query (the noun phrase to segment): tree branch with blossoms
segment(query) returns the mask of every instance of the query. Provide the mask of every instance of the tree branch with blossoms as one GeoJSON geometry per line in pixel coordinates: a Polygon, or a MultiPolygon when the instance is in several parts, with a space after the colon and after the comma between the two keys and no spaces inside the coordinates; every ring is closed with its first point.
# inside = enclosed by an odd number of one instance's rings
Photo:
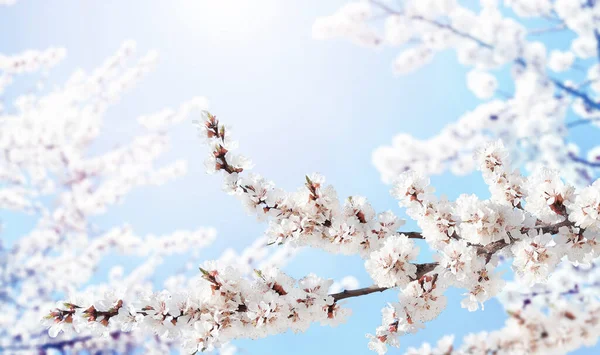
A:
{"type": "Polygon", "coordinates": [[[231,139],[228,129],[211,114],[205,111],[204,118],[196,123],[211,152],[205,166],[209,172],[223,172],[224,190],[240,200],[248,212],[269,223],[265,235],[271,245],[319,248],[329,252],[361,256],[365,261],[365,268],[375,282],[373,286],[329,294],[330,283],[311,274],[297,281],[276,269],[256,270],[253,280],[243,277],[235,269],[210,262],[201,267],[201,283],[180,293],[163,292],[123,298],[114,293],[93,301],[70,300],[47,315],[52,332],[90,327],[109,332],[114,329],[140,331],[179,340],[189,352],[209,350],[233,339],[262,337],[287,331],[303,331],[315,322],[336,326],[350,313],[339,301],[395,288],[399,290],[399,302],[384,307],[382,324],[370,338],[369,348],[384,354],[388,345],[399,346],[398,336],[416,332],[446,308],[445,289],[456,287],[466,290],[461,306],[475,311],[502,290],[504,282],[496,270],[501,256],[512,259],[513,270],[528,284],[545,281],[564,256],[572,262],[586,262],[598,257],[600,250],[596,241],[600,230],[600,181],[579,190],[563,182],[556,171],[541,169],[528,178],[511,169],[507,151],[499,141],[477,151],[476,159],[491,193],[491,199],[481,200],[473,195],[462,195],[455,201],[436,197],[427,177],[411,171],[398,176],[391,193],[419,225],[421,232],[403,232],[398,229],[405,223],[389,211],[376,214],[365,198],[353,195],[340,204],[334,188],[325,184],[324,178],[316,174],[305,177],[304,187],[296,192],[286,192],[261,176],[245,173],[252,165],[245,157],[234,153],[238,143],[231,139]],[[412,239],[422,239],[436,252],[434,261],[422,264],[414,263],[420,251],[412,239]]]}

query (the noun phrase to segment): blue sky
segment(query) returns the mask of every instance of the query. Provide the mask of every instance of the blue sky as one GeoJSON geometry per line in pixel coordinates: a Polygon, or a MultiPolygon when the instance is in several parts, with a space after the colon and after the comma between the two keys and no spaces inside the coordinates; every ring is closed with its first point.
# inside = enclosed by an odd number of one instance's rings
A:
{"type": "MultiPolygon", "coordinates": [[[[391,62],[397,52],[393,50],[369,50],[341,41],[318,42],[311,38],[311,27],[315,17],[330,14],[345,1],[295,1],[259,0],[244,2],[196,0],[155,1],[131,0],[78,1],[60,0],[21,0],[16,6],[0,9],[0,52],[9,54],[32,48],[63,46],[68,50],[67,59],[51,73],[51,82],[60,83],[76,68],[92,69],[115,51],[124,39],[136,40],[140,53],[153,49],[160,52],[159,66],[118,104],[109,110],[102,147],[127,140],[137,129],[135,117],[179,104],[192,96],[203,95],[209,98],[212,110],[222,121],[233,126],[242,151],[255,162],[255,171],[288,189],[295,189],[303,184],[305,173],[320,172],[336,187],[340,198],[352,195],[366,195],[377,211],[391,210],[404,216],[371,164],[371,153],[379,145],[389,143],[396,133],[403,131],[421,138],[429,137],[478,103],[477,99],[467,90],[464,78],[466,69],[458,65],[452,53],[441,54],[426,68],[407,76],[395,77],[391,71],[391,62]]],[[[265,226],[246,215],[238,201],[220,191],[220,178],[204,174],[203,161],[206,153],[190,123],[185,123],[173,130],[173,148],[164,159],[185,158],[190,162],[190,174],[163,187],[135,190],[123,203],[99,220],[107,226],[127,221],[140,233],[165,233],[178,228],[216,227],[219,235],[214,247],[204,253],[206,260],[215,257],[226,247],[242,249],[263,232],[265,226]]],[[[354,313],[349,322],[336,328],[314,326],[304,334],[286,334],[256,341],[242,341],[237,343],[246,353],[259,355],[325,353],[368,354],[365,333],[373,332],[380,323],[380,311],[386,302],[398,300],[395,291],[347,301],[354,313]]],[[[435,342],[442,335],[453,333],[460,338],[466,333],[500,328],[506,317],[497,301],[487,302],[485,310],[472,313],[460,308],[460,292],[451,290],[448,309],[422,332],[401,338],[402,349],[389,352],[394,354],[425,341],[435,342]]],[[[319,251],[305,251],[285,269],[296,278],[313,271],[322,277],[340,278],[349,274],[356,275],[364,286],[371,283],[359,257],[332,256],[319,251]]],[[[432,178],[437,191],[453,198],[464,192],[488,197],[488,191],[478,173],[462,177],[443,175],[432,178]]],[[[7,220],[7,233],[15,235],[31,227],[26,219],[7,220]]],[[[160,273],[164,277],[177,266],[168,264],[160,273]]],[[[106,278],[101,268],[96,279],[106,278]]],[[[577,353],[596,353],[591,348],[577,353]]],[[[415,224],[409,221],[406,228],[414,228],[415,224]]]]}

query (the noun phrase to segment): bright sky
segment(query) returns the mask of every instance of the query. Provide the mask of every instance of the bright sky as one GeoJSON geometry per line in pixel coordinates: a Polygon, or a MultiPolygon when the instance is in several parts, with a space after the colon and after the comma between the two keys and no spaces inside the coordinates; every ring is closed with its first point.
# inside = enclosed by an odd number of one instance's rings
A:
{"type": "MultiPolygon", "coordinates": [[[[478,103],[464,83],[465,68],[458,66],[453,55],[441,55],[425,69],[404,77],[393,77],[391,63],[396,51],[373,51],[340,41],[320,42],[311,39],[311,25],[317,16],[330,14],[345,2],[341,0],[322,1],[224,0],[122,1],[21,0],[16,6],[0,9],[0,52],[10,54],[26,49],[65,46],[68,51],[68,59],[52,73],[51,82],[59,83],[76,68],[91,69],[116,50],[124,39],[135,39],[141,52],[157,49],[161,58],[157,69],[110,111],[104,144],[108,146],[126,139],[136,128],[135,117],[183,102],[196,95],[208,96],[213,111],[223,121],[233,126],[242,151],[256,163],[255,170],[285,188],[292,189],[302,186],[305,173],[321,172],[336,186],[340,199],[350,195],[366,195],[377,211],[391,210],[404,216],[369,160],[376,146],[390,142],[395,133],[403,131],[423,138],[434,134],[478,103]]],[[[189,159],[191,171],[187,176],[164,187],[139,190],[131,194],[125,203],[100,220],[107,225],[129,221],[138,233],[161,233],[181,228],[216,227],[219,237],[214,247],[205,253],[207,259],[217,256],[226,246],[241,249],[262,233],[265,227],[246,214],[236,200],[222,193],[218,177],[204,175],[203,163],[205,151],[191,125],[183,124],[173,132],[173,149],[167,158],[189,159]]],[[[349,322],[335,329],[314,325],[305,335],[286,334],[256,341],[243,341],[237,344],[249,354],[264,355],[324,353],[368,354],[365,333],[373,332],[381,320],[380,309],[389,301],[398,300],[395,291],[347,301],[355,313],[349,322]]],[[[422,332],[401,338],[402,350],[453,332],[459,337],[469,332],[498,329],[505,319],[501,306],[495,301],[487,302],[485,310],[471,313],[460,308],[460,294],[453,290],[446,311],[422,332]]],[[[297,278],[312,271],[324,277],[339,278],[349,274],[356,275],[364,286],[371,283],[359,257],[331,256],[321,252],[309,251],[300,255],[286,270],[297,278]]],[[[439,192],[455,197],[462,193],[488,194],[480,175],[474,174],[466,177],[442,176],[432,179],[439,192]]],[[[29,228],[25,220],[12,219],[7,226],[14,234],[29,228]]],[[[585,349],[577,354],[594,354],[599,350],[585,349]]],[[[161,273],[165,277],[170,270],[167,266],[161,273]]],[[[98,279],[106,277],[100,269],[98,279]]],[[[410,221],[406,228],[415,228],[410,221]]]]}

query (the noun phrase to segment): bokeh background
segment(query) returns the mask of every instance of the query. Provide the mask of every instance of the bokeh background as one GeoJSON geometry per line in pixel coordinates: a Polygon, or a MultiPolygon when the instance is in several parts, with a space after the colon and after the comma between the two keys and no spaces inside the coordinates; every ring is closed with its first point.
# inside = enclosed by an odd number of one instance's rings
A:
{"type": "MultiPolygon", "coordinates": [[[[377,211],[391,210],[405,217],[371,163],[371,153],[377,146],[389,143],[395,134],[403,131],[420,138],[430,137],[479,102],[465,86],[466,69],[459,65],[453,53],[438,55],[430,65],[408,76],[394,77],[390,65],[397,52],[393,50],[370,50],[341,41],[319,42],[311,37],[311,26],[317,17],[330,14],[344,4],[344,0],[279,1],[275,0],[181,0],[161,1],[139,0],[22,0],[14,6],[0,8],[0,52],[8,54],[60,45],[68,50],[67,59],[54,69],[47,80],[48,86],[61,83],[77,68],[92,69],[113,53],[125,39],[136,40],[139,52],[157,50],[161,56],[157,68],[108,112],[103,137],[93,148],[98,150],[128,141],[138,129],[136,116],[175,106],[189,98],[202,94],[210,100],[213,113],[234,128],[234,135],[240,142],[240,152],[251,158],[256,166],[254,170],[284,188],[292,190],[303,185],[305,173],[323,173],[342,199],[352,194],[366,196],[377,211]]],[[[123,203],[98,219],[98,223],[115,224],[127,220],[138,234],[167,233],[175,229],[192,229],[202,226],[216,227],[218,234],[217,242],[203,253],[205,259],[217,258],[227,246],[241,250],[263,232],[265,226],[246,214],[237,200],[220,191],[220,177],[205,175],[203,162],[206,152],[191,124],[185,123],[172,130],[173,148],[163,159],[185,158],[190,162],[188,175],[162,187],[134,190],[123,203]]],[[[347,301],[354,314],[347,323],[335,328],[314,325],[304,334],[285,334],[255,341],[235,342],[243,354],[368,354],[366,334],[374,331],[381,321],[380,311],[386,302],[397,300],[397,292],[389,291],[347,301]]],[[[448,309],[419,333],[401,338],[401,349],[391,349],[390,354],[400,353],[425,341],[434,342],[445,334],[455,334],[460,340],[466,333],[501,328],[506,318],[502,306],[495,300],[487,302],[484,310],[471,313],[460,307],[460,291],[450,291],[448,309]]],[[[320,251],[304,250],[285,268],[293,277],[300,277],[310,272],[335,279],[354,274],[364,287],[372,283],[359,257],[333,256],[320,251]]],[[[438,192],[453,198],[464,192],[486,197],[489,193],[479,173],[458,177],[447,174],[431,178],[438,192]]],[[[32,228],[35,219],[1,212],[8,243],[32,228]]],[[[137,261],[115,257],[103,264],[92,282],[106,279],[110,264],[119,263],[131,268],[137,261]]],[[[173,260],[159,271],[159,279],[167,276],[178,264],[173,260]]],[[[13,87],[3,96],[7,100],[27,87],[13,87]]],[[[578,131],[583,147],[595,139],[578,131]]],[[[599,354],[598,348],[578,350],[577,354],[599,354]]],[[[413,230],[417,226],[408,220],[406,230],[413,230]]],[[[512,277],[510,270],[505,267],[507,279],[512,277]]]]}

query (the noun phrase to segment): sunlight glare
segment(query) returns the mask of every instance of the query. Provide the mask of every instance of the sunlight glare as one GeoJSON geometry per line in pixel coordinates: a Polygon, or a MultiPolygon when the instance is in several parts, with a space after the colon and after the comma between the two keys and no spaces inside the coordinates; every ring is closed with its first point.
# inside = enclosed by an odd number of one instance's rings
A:
{"type": "Polygon", "coordinates": [[[252,36],[267,29],[272,20],[277,13],[277,8],[278,2],[273,0],[181,0],[178,9],[178,16],[183,25],[194,31],[202,31],[217,40],[245,40],[252,36]]]}

